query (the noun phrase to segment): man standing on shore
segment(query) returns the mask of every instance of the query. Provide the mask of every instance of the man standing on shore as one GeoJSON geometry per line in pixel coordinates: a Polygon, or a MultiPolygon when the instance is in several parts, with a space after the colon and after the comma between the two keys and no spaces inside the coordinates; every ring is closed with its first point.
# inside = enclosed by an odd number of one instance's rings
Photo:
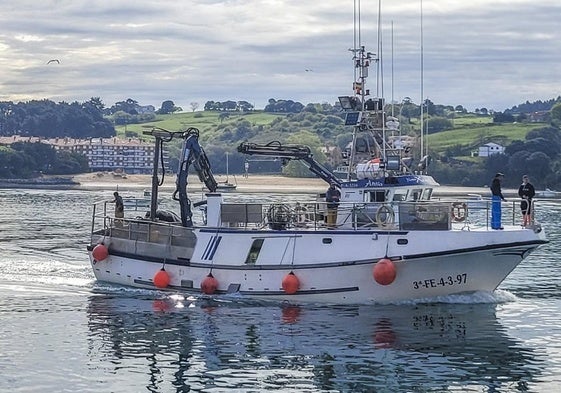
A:
{"type": "Polygon", "coordinates": [[[502,230],[503,228],[501,224],[501,202],[506,201],[502,194],[501,187],[501,182],[504,175],[503,173],[497,173],[492,181],[490,189],[491,189],[492,197],[491,222],[491,229],[502,230]]]}

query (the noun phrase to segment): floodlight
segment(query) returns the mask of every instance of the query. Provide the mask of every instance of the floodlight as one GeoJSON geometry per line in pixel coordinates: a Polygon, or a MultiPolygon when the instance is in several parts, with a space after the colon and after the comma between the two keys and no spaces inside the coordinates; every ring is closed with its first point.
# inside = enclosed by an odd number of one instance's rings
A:
{"type": "Polygon", "coordinates": [[[352,97],[348,96],[342,96],[338,97],[341,107],[345,110],[349,110],[354,109],[353,106],[353,102],[352,97]]]}

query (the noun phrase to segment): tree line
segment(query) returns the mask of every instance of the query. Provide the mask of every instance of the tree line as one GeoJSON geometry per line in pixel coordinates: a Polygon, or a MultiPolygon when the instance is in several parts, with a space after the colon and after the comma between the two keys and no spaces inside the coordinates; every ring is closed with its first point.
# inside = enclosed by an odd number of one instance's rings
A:
{"type": "Polygon", "coordinates": [[[104,117],[101,100],[93,98],[83,103],[76,102],[70,103],[62,102],[58,103],[48,100],[35,100],[27,102],[0,102],[0,136],[18,135],[50,138],[63,136],[77,138],[100,137],[110,137],[115,135],[115,129],[110,120],[104,117]]]}
{"type": "MultiPolygon", "coordinates": [[[[130,98],[106,108],[99,98],[95,97],[83,103],[57,103],[47,100],[31,101],[24,103],[0,102],[0,136],[16,135],[46,137],[72,137],[76,138],[101,137],[115,136],[114,124],[122,124],[119,116],[125,113],[124,124],[132,121],[143,122],[152,120],[156,113],[173,113],[179,108],[170,100],[164,101],[158,110],[142,106],[130,98]]],[[[306,141],[314,149],[316,158],[327,159],[320,150],[328,144],[335,144],[338,149],[343,150],[352,137],[350,128],[344,126],[344,115],[339,104],[303,104],[290,100],[270,99],[266,108],[268,112],[283,114],[267,125],[255,125],[242,117],[212,126],[203,133],[204,142],[213,165],[218,172],[223,171],[225,152],[238,143],[265,133],[282,141],[306,141]]],[[[494,171],[508,172],[508,168],[530,168],[536,168],[536,175],[550,187],[561,183],[556,175],[559,161],[558,142],[555,138],[561,118],[561,106],[558,99],[536,103],[536,107],[543,108],[550,105],[551,125],[538,133],[529,133],[525,141],[518,141],[507,147],[504,155],[493,157],[476,164],[440,159],[433,167],[434,175],[444,184],[481,185],[481,181],[494,171]]],[[[15,146],[0,149],[0,176],[7,177],[28,176],[39,171],[43,173],[69,173],[73,171],[88,171],[78,157],[59,155],[54,150],[48,154],[44,151],[33,153],[33,147],[15,146]],[[42,162],[40,156],[46,157],[49,163],[42,162]]],[[[403,134],[417,135],[419,124],[414,121],[423,110],[426,119],[425,128],[429,134],[453,128],[452,119],[468,112],[460,105],[439,105],[427,100],[421,106],[406,98],[401,104],[386,105],[386,111],[399,118],[403,134]]],[[[245,101],[230,101],[220,102],[208,101],[204,109],[225,113],[246,113],[253,111],[253,106],[245,101]]],[[[520,112],[492,112],[494,122],[500,123],[524,120],[520,112]]],[[[257,162],[251,166],[252,170],[268,172],[279,170],[278,163],[257,162]]],[[[244,157],[230,156],[230,170],[243,168],[244,157]]],[[[292,165],[282,170],[287,174],[302,175],[292,165]]],[[[479,115],[492,114],[485,107],[477,110],[479,115]]],[[[197,109],[196,103],[191,103],[191,110],[197,109]]],[[[534,108],[529,102],[523,108],[534,108]]]]}
{"type": "Polygon", "coordinates": [[[48,175],[66,175],[89,172],[89,168],[87,158],[83,155],[77,153],[65,151],[57,151],[51,146],[43,143],[17,142],[8,147],[4,146],[0,146],[0,178],[27,178],[36,177],[43,174],[48,175]]]}

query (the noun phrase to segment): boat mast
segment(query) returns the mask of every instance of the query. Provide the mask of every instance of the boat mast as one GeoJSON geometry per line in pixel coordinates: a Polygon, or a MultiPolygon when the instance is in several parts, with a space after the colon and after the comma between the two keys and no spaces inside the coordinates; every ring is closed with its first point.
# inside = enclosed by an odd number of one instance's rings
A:
{"type": "Polygon", "coordinates": [[[385,103],[383,99],[385,97],[384,93],[383,74],[383,52],[381,22],[381,8],[382,0],[378,0],[378,20],[377,22],[378,26],[377,33],[378,37],[377,42],[377,55],[378,53],[376,64],[376,86],[377,84],[376,93],[377,91],[376,97],[380,102],[380,110],[382,114],[381,126],[382,130],[382,156],[385,161],[387,156],[386,151],[386,143],[385,108],[385,103]]]}
{"type": "Polygon", "coordinates": [[[398,131],[399,123],[394,117],[386,119],[383,84],[383,69],[381,53],[382,45],[381,0],[378,1],[377,38],[377,46],[378,54],[368,52],[362,44],[361,37],[360,4],[362,0],[354,0],[354,33],[353,38],[354,48],[349,50],[353,52],[354,72],[353,92],[355,97],[339,97],[347,99],[346,105],[342,105],[344,109],[354,111],[355,117],[351,119],[346,119],[346,125],[354,125],[351,144],[352,148],[350,152],[347,170],[347,180],[351,180],[357,159],[368,161],[374,158],[379,158],[385,173],[389,171],[396,171],[401,164],[401,152],[394,146],[389,146],[386,133],[389,129],[393,132],[398,131]],[[368,76],[368,69],[372,62],[376,62],[376,97],[368,98],[370,90],[366,88],[366,80],[368,76]],[[371,155],[359,154],[356,150],[359,132],[370,132],[371,139],[366,138],[365,141],[368,145],[368,150],[371,155]],[[388,155],[391,155],[391,165],[388,165],[388,155]],[[390,121],[392,126],[386,125],[386,120],[390,121]],[[374,145],[370,146],[372,140],[374,145]]]}
{"type": "Polygon", "coordinates": [[[423,4],[422,0],[420,0],[420,159],[422,160],[425,155],[424,146],[424,88],[424,63],[423,32],[423,4]]]}
{"type": "Polygon", "coordinates": [[[395,103],[394,96],[394,34],[393,19],[391,22],[391,116],[394,117],[394,101],[395,103]]]}
{"type": "MultiPolygon", "coordinates": [[[[357,61],[356,60],[357,49],[361,43],[360,28],[360,0],[354,0],[353,7],[353,47],[351,50],[353,53],[353,61],[357,61]]],[[[351,181],[352,177],[352,173],[353,163],[355,159],[355,155],[354,146],[356,146],[357,136],[357,127],[353,127],[352,139],[351,146],[350,157],[348,158],[347,175],[347,181],[351,181]]],[[[355,82],[358,78],[357,71],[358,68],[355,66],[353,74],[355,82]]],[[[361,111],[365,108],[361,107],[361,111]]],[[[353,89],[356,90],[353,85],[353,89]]]]}

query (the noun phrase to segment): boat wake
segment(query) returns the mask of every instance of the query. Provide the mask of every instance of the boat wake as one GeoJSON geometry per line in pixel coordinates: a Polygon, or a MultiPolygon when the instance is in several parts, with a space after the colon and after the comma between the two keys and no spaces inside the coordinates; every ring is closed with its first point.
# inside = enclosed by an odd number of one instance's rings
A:
{"type": "MultiPolygon", "coordinates": [[[[98,295],[116,296],[120,298],[128,298],[132,301],[136,299],[149,300],[153,302],[153,311],[162,312],[194,307],[206,309],[225,307],[272,307],[287,308],[300,307],[309,309],[320,308],[340,308],[340,304],[312,303],[306,303],[300,304],[283,301],[257,299],[236,294],[232,294],[221,296],[193,295],[185,295],[177,293],[172,293],[150,289],[144,289],[98,282],[94,284],[92,292],[98,295]]],[[[346,307],[357,307],[370,306],[374,307],[427,305],[448,304],[455,305],[500,304],[513,302],[518,299],[513,293],[503,290],[497,290],[492,293],[481,291],[428,298],[406,300],[394,302],[347,305],[346,307]]]]}
{"type": "Polygon", "coordinates": [[[30,261],[26,259],[5,259],[0,262],[1,278],[1,285],[6,288],[10,288],[14,291],[21,292],[39,292],[58,293],[75,292],[83,290],[88,291],[95,281],[93,276],[89,267],[83,264],[72,264],[55,260],[43,261],[40,263],[29,263],[30,261]]]}
{"type": "Polygon", "coordinates": [[[452,294],[444,296],[440,296],[431,298],[425,298],[408,300],[392,303],[391,304],[397,305],[426,304],[436,303],[451,304],[498,304],[516,301],[517,297],[510,292],[503,290],[497,290],[492,293],[484,291],[479,291],[468,293],[452,294]]]}

